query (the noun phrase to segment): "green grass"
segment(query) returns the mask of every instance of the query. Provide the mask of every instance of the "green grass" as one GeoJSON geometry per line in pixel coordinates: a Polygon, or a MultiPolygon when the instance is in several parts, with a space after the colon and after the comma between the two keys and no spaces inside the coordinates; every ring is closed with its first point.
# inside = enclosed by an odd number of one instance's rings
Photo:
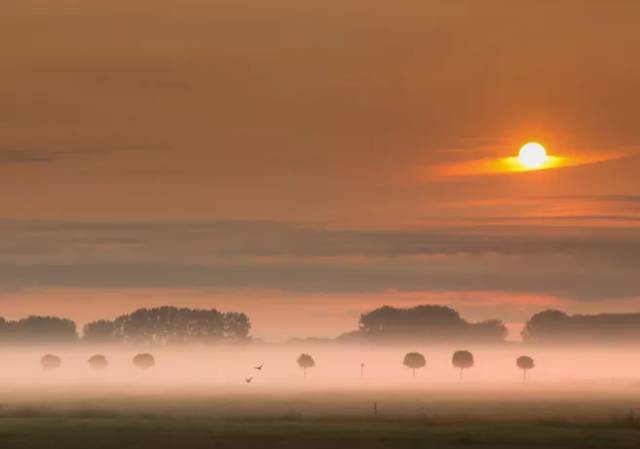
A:
{"type": "Polygon", "coordinates": [[[432,399],[406,393],[326,394],[300,392],[295,394],[233,395],[122,395],[84,396],[66,400],[62,397],[24,400],[10,399],[0,406],[0,449],[49,449],[108,449],[238,448],[319,449],[362,448],[434,448],[438,449],[479,447],[490,448],[640,448],[640,418],[630,411],[637,402],[633,399],[575,398],[537,400],[529,398],[492,398],[477,397],[466,399],[442,396],[432,399]],[[379,401],[380,417],[372,417],[372,396],[379,401]]]}

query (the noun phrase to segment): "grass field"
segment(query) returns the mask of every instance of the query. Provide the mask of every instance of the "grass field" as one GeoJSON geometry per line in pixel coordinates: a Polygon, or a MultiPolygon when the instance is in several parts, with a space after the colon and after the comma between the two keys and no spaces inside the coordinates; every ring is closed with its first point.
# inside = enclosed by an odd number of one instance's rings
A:
{"type": "Polygon", "coordinates": [[[47,391],[34,392],[27,398],[15,392],[5,392],[5,400],[0,409],[0,447],[4,449],[17,448],[94,448],[153,448],[160,449],[183,448],[329,448],[465,448],[469,447],[524,448],[640,448],[640,419],[633,410],[640,407],[640,398],[637,393],[597,394],[584,393],[562,394],[514,391],[376,391],[356,392],[348,390],[244,392],[147,391],[142,393],[124,389],[98,394],[87,392],[58,391],[54,393],[47,391]],[[373,401],[378,403],[378,417],[373,416],[373,401]]]}

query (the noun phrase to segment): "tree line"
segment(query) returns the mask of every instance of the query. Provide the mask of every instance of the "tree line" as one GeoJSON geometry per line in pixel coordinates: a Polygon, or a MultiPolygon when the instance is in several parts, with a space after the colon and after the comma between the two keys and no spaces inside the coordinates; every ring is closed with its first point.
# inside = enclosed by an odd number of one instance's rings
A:
{"type": "Polygon", "coordinates": [[[472,323],[463,319],[457,311],[449,307],[436,305],[420,305],[412,308],[397,308],[389,306],[384,306],[361,315],[358,330],[341,335],[339,339],[343,341],[362,341],[377,342],[426,341],[436,343],[458,341],[469,341],[491,343],[501,342],[506,339],[508,332],[506,325],[500,320],[494,319],[472,323]]]}
{"type": "MultiPolygon", "coordinates": [[[[475,365],[474,354],[467,350],[458,350],[453,353],[451,361],[452,366],[459,370],[459,380],[463,381],[464,370],[471,368],[475,365]]],[[[426,366],[427,362],[425,356],[419,352],[409,352],[404,357],[402,364],[412,370],[412,377],[416,379],[416,371],[426,366]]],[[[131,361],[133,365],[139,369],[146,370],[156,366],[155,357],[149,353],[141,353],[134,356],[131,361]]],[[[54,371],[62,366],[62,360],[59,356],[52,354],[46,354],[39,360],[44,371],[54,371]]],[[[534,359],[523,354],[515,360],[515,364],[522,372],[522,382],[527,381],[527,372],[535,367],[534,359]]],[[[91,356],[87,360],[89,367],[98,371],[106,370],[110,364],[105,355],[96,354],[91,356]]],[[[296,360],[297,364],[303,371],[303,378],[307,378],[307,370],[316,366],[316,362],[310,354],[303,353],[296,360]]],[[[360,362],[360,378],[364,377],[365,362],[360,362]]],[[[263,371],[264,363],[254,367],[253,370],[263,371]]],[[[246,383],[251,383],[255,376],[251,376],[244,379],[246,383]]]]}
{"type": "MultiPolygon", "coordinates": [[[[243,342],[250,341],[251,322],[246,314],[237,312],[220,312],[215,309],[195,309],[167,306],[154,308],[144,308],[119,316],[113,320],[96,320],[85,325],[80,336],[74,322],[69,319],[50,316],[32,316],[12,322],[0,317],[0,342],[62,342],[85,341],[95,343],[128,343],[166,345],[223,342],[243,342]]],[[[504,342],[508,333],[507,327],[501,320],[493,319],[477,322],[470,322],[462,318],[458,312],[450,307],[435,305],[421,305],[410,308],[399,308],[384,306],[361,315],[358,329],[341,335],[334,340],[321,340],[343,343],[388,343],[408,341],[432,343],[455,342],[494,343],[504,342]]],[[[522,331],[522,340],[526,343],[559,343],[630,342],[640,340],[640,313],[585,315],[570,315],[558,310],[546,310],[532,316],[526,323],[522,331]]]]}
{"type": "Polygon", "coordinates": [[[522,338],[524,342],[556,344],[557,343],[615,343],[638,342],[640,338],[640,313],[607,313],[591,315],[580,314],[570,315],[558,310],[546,310],[532,316],[527,322],[522,332],[522,338]]]}
{"type": "Polygon", "coordinates": [[[119,316],[113,320],[100,320],[91,322],[85,325],[81,337],[77,331],[76,325],[72,320],[49,316],[34,316],[11,322],[0,317],[0,342],[71,342],[80,340],[95,343],[128,343],[165,345],[222,342],[240,342],[248,340],[251,326],[248,316],[244,313],[232,312],[220,312],[214,309],[195,309],[166,306],[155,308],[141,308],[131,313],[119,316]]]}

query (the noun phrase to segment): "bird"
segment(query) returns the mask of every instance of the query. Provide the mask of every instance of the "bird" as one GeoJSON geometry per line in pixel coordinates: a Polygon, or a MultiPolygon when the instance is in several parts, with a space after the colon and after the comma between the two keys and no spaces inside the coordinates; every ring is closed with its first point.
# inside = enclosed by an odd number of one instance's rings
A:
{"type": "Polygon", "coordinates": [[[245,378],[245,382],[247,383],[251,383],[251,382],[253,378],[254,377],[247,377],[249,378],[245,378]]]}
{"type": "Polygon", "coordinates": [[[253,368],[257,370],[262,370],[262,369],[264,365],[265,364],[262,364],[260,365],[253,368]]]}

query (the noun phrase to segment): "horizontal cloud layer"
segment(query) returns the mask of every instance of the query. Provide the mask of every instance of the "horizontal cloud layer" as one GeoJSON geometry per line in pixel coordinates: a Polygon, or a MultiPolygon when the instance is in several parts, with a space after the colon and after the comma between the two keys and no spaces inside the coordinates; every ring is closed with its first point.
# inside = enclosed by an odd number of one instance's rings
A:
{"type": "Polygon", "coordinates": [[[205,222],[123,223],[108,222],[16,221],[0,221],[0,281],[5,288],[16,289],[31,287],[134,288],[174,287],[201,288],[264,288],[297,292],[370,292],[387,290],[472,291],[496,291],[543,294],[582,300],[610,299],[640,296],[640,286],[636,281],[640,273],[640,231],[633,229],[601,229],[516,226],[475,226],[471,228],[447,228],[372,230],[360,229],[340,230],[293,223],[236,221],[205,222]]]}

